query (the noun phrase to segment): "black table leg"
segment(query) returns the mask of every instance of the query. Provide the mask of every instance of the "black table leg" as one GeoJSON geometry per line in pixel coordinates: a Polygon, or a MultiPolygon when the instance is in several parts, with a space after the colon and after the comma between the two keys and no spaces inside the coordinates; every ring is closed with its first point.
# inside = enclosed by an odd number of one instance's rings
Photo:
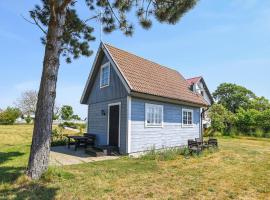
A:
{"type": "Polygon", "coordinates": [[[77,149],[80,144],[79,140],[75,140],[75,151],[77,151],[77,149]]]}
{"type": "Polygon", "coordinates": [[[70,148],[70,138],[68,138],[68,148],[70,148]]]}

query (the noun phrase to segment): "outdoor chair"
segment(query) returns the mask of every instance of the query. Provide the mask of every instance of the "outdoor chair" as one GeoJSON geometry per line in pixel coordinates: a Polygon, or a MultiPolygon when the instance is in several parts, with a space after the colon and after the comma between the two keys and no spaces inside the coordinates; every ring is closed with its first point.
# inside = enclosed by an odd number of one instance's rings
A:
{"type": "Polygon", "coordinates": [[[89,138],[86,140],[86,148],[89,144],[89,146],[94,146],[95,144],[96,139],[96,135],[94,134],[89,133],[85,133],[84,136],[85,137],[89,138]]]}
{"type": "Polygon", "coordinates": [[[204,149],[207,149],[209,147],[208,142],[209,141],[205,141],[201,138],[195,138],[195,140],[198,144],[199,145],[204,149]]]}
{"type": "Polygon", "coordinates": [[[209,138],[208,142],[208,146],[211,147],[217,148],[218,147],[218,143],[217,139],[213,138],[209,138]]]}
{"type": "Polygon", "coordinates": [[[202,144],[201,144],[195,140],[196,141],[192,140],[188,140],[188,148],[191,154],[194,153],[198,154],[202,151],[203,147],[202,149],[202,144]]]}

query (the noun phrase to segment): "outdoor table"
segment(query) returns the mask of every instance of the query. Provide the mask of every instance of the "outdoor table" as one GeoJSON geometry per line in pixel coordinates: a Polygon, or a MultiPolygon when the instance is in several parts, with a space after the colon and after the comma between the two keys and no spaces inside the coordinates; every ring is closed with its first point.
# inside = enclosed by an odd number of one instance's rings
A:
{"type": "Polygon", "coordinates": [[[70,140],[73,139],[75,140],[75,151],[76,151],[78,147],[82,144],[84,144],[86,148],[86,143],[88,139],[88,137],[82,136],[68,136],[70,135],[66,136],[68,139],[68,148],[70,148],[70,144],[71,144],[70,140]]]}

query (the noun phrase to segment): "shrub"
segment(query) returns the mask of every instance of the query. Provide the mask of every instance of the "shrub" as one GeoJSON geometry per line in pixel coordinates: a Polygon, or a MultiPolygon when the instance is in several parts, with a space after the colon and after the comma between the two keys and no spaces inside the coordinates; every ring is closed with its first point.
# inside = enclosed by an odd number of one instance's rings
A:
{"type": "Polygon", "coordinates": [[[264,130],[260,128],[258,128],[253,132],[252,136],[259,137],[263,137],[264,135],[264,130]]]}
{"type": "Polygon", "coordinates": [[[15,123],[16,120],[21,114],[20,110],[17,108],[8,107],[6,110],[0,113],[0,124],[6,125],[10,125],[15,123]]]}
{"type": "Polygon", "coordinates": [[[29,124],[31,123],[32,119],[29,115],[25,118],[26,123],[29,124]]]}
{"type": "Polygon", "coordinates": [[[260,126],[264,129],[265,132],[270,132],[270,109],[266,110],[264,110],[259,116],[257,120],[258,121],[260,126]]]}
{"type": "Polygon", "coordinates": [[[227,128],[231,127],[234,123],[235,122],[235,118],[234,114],[229,111],[223,106],[220,104],[215,104],[210,108],[209,112],[209,116],[211,119],[211,128],[214,132],[218,131],[222,132],[227,128]]]}
{"type": "Polygon", "coordinates": [[[258,125],[257,120],[259,118],[260,112],[254,109],[245,110],[241,108],[240,108],[236,114],[237,119],[236,124],[237,126],[240,131],[249,133],[250,136],[251,132],[255,131],[258,125]]]}
{"type": "Polygon", "coordinates": [[[63,133],[62,129],[60,128],[61,129],[54,128],[56,129],[53,129],[51,136],[51,146],[59,146],[66,145],[67,141],[67,139],[63,133]]]}
{"type": "Polygon", "coordinates": [[[263,137],[268,138],[270,138],[270,132],[265,132],[267,133],[264,133],[263,137]]]}
{"type": "Polygon", "coordinates": [[[186,150],[183,151],[181,148],[177,147],[175,148],[170,148],[158,150],[155,150],[155,148],[153,148],[149,151],[140,157],[140,159],[147,160],[156,160],[163,161],[170,160],[174,160],[180,155],[184,155],[186,152],[186,150]]]}
{"type": "Polygon", "coordinates": [[[222,135],[234,137],[237,135],[239,135],[239,132],[237,128],[233,126],[231,127],[226,129],[223,134],[220,135],[222,135]]]}
{"type": "Polygon", "coordinates": [[[188,147],[183,147],[185,148],[180,149],[180,155],[182,155],[186,157],[187,156],[190,154],[190,149],[189,151],[188,147]]]}

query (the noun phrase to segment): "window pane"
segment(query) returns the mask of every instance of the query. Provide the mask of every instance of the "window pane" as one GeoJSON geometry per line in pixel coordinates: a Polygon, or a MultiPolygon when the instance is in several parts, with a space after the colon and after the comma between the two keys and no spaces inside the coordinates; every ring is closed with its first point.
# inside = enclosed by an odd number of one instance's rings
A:
{"type": "Polygon", "coordinates": [[[151,124],[154,124],[154,109],[155,108],[151,107],[151,124]]]}
{"type": "Polygon", "coordinates": [[[150,111],[148,107],[147,110],[147,123],[150,123],[150,111]]]}
{"type": "Polygon", "coordinates": [[[187,112],[185,111],[183,111],[183,124],[187,124],[187,112]]]}
{"type": "Polygon", "coordinates": [[[153,105],[147,105],[146,108],[146,114],[147,120],[146,118],[147,125],[149,125],[158,126],[162,124],[162,107],[153,105]]]}
{"type": "Polygon", "coordinates": [[[161,124],[162,110],[160,106],[157,111],[157,124],[161,124]]]}
{"type": "Polygon", "coordinates": [[[110,70],[109,66],[105,66],[107,67],[103,67],[101,73],[102,73],[101,76],[101,86],[104,86],[109,84],[109,68],[110,70]]]}
{"type": "Polygon", "coordinates": [[[184,110],[183,113],[183,124],[186,125],[192,125],[193,123],[193,112],[191,111],[184,110]]]}

